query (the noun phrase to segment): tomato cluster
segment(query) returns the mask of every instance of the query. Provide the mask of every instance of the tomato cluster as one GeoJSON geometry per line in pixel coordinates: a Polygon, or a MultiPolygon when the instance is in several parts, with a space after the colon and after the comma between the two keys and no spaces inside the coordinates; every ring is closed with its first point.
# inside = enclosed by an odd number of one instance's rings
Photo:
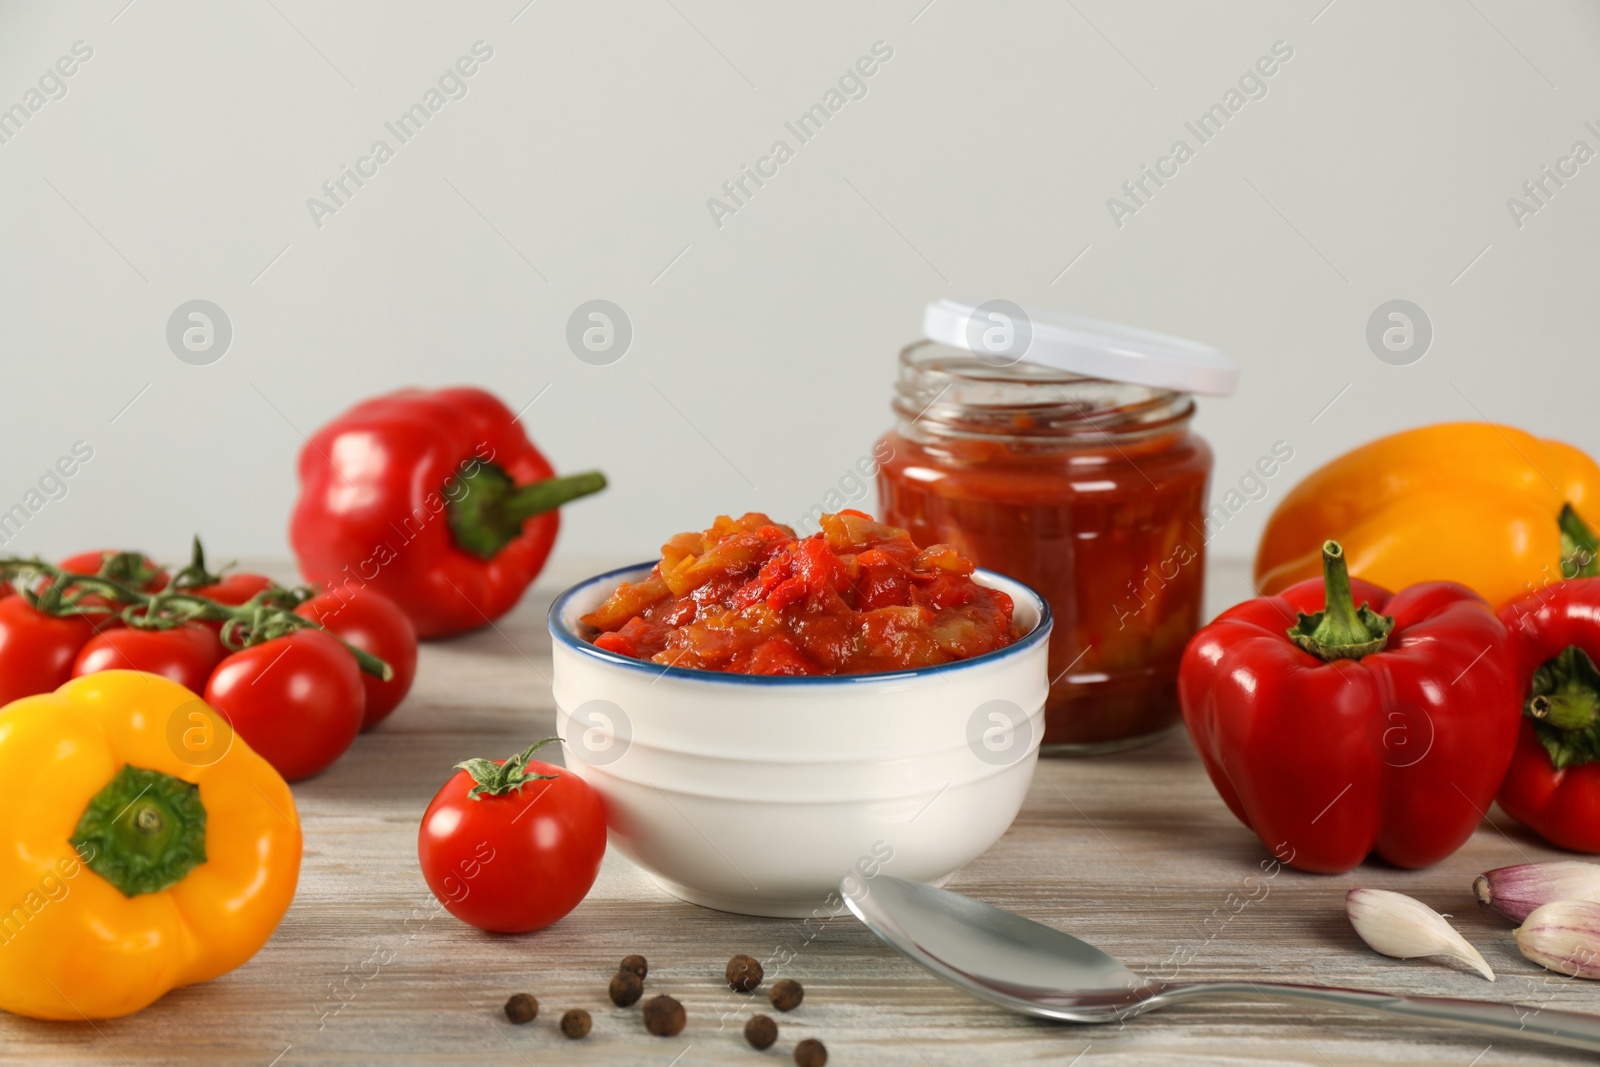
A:
{"type": "MultiPolygon", "coordinates": [[[[24,696],[52,691],[72,678],[105,670],[136,670],[163,676],[190,689],[228,719],[239,735],[291,782],[326,769],[347,750],[357,733],[382,721],[403,700],[415,676],[418,643],[410,622],[393,602],[367,589],[310,596],[293,609],[296,614],[318,624],[233,651],[223,643],[219,621],[188,621],[157,628],[129,626],[114,609],[99,615],[57,615],[41,610],[7,587],[0,596],[0,706],[24,696]],[[386,662],[393,673],[385,679],[363,673],[347,644],[386,662]]],[[[167,571],[135,554],[91,551],[61,561],[61,571],[110,578],[147,595],[168,588],[174,579],[167,571]]],[[[277,585],[264,575],[237,572],[184,588],[184,592],[237,608],[277,585]]],[[[117,607],[104,597],[92,593],[78,598],[79,606],[117,607]]]]}
{"type": "MultiPolygon", "coordinates": [[[[382,722],[405,697],[416,674],[418,650],[414,625],[394,602],[366,587],[325,592],[283,589],[265,575],[243,572],[211,574],[198,541],[189,565],[169,571],[137,552],[83,552],[53,566],[37,561],[6,559],[0,582],[0,703],[55,690],[75,677],[113,669],[157,675],[186,687],[224,717],[244,742],[289,782],[309,778],[327,768],[349,748],[358,732],[382,722]]],[[[419,826],[419,861],[427,883],[448,910],[465,922],[490,931],[521,932],[543,928],[580,904],[599,874],[607,833],[603,801],[590,785],[564,769],[531,758],[550,737],[505,760],[463,761],[439,792],[419,826]]]]}

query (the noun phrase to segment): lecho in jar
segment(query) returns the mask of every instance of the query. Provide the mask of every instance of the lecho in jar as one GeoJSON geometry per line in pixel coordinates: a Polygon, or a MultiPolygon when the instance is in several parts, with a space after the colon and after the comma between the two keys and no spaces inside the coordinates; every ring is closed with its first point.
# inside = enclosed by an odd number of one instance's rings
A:
{"type": "Polygon", "coordinates": [[[1057,619],[1049,651],[1051,679],[1044,740],[1046,753],[1110,751],[1151,741],[1179,720],[1175,683],[1181,651],[1202,621],[1207,490],[1213,454],[1189,426],[1195,407],[1190,392],[1231,392],[1237,372],[1219,353],[1175,338],[1080,319],[942,301],[928,307],[924,340],[901,351],[895,400],[896,426],[879,444],[891,457],[878,474],[882,521],[908,530],[918,544],[946,543],[978,564],[1029,584],[1048,600],[1057,619]]]}

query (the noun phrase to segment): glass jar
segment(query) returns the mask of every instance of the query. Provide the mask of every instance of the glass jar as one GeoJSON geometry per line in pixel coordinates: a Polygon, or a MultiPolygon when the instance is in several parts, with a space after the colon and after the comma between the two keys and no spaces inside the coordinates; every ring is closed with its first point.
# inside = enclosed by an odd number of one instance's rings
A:
{"type": "Polygon", "coordinates": [[[1204,514],[1213,455],[1204,440],[1189,430],[1195,404],[1188,393],[1089,377],[1024,361],[1000,366],[963,348],[924,340],[901,351],[894,408],[897,425],[879,441],[878,498],[883,521],[908,529],[917,544],[949,543],[984,567],[1028,583],[1048,600],[1055,615],[1043,751],[1048,754],[1104,752],[1148,743],[1180,720],[1175,679],[1182,651],[1202,620],[1206,530],[1204,514]]]}

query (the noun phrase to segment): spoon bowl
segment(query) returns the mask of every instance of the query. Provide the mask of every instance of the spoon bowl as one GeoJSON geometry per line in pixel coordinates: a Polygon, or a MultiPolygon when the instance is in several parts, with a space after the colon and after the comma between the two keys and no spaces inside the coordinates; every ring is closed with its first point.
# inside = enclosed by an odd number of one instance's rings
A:
{"type": "Polygon", "coordinates": [[[867,882],[865,894],[853,879],[848,886],[859,899],[844,895],[850,910],[881,939],[917,964],[956,985],[1013,1011],[1061,1020],[1088,1023],[1116,1020],[1141,1005],[1158,986],[1132,972],[1116,959],[1076,937],[955,893],[896,878],[880,875],[867,882]]]}
{"type": "Polygon", "coordinates": [[[908,959],[963,990],[1015,1012],[1076,1023],[1100,1023],[1121,1020],[1182,1001],[1214,998],[1283,999],[1387,1014],[1457,1028],[1465,1027],[1600,1052],[1600,1016],[1468,999],[1397,995],[1355,989],[1249,981],[1164,982],[1141,977],[1093,945],[1053,928],[947,890],[883,875],[860,882],[851,874],[842,879],[839,889],[851,911],[880,939],[908,959]]]}

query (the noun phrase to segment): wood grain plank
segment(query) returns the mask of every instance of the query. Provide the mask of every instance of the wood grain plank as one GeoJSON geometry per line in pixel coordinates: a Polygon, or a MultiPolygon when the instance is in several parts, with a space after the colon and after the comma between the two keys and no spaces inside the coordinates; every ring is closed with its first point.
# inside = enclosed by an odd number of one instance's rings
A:
{"type": "MultiPolygon", "coordinates": [[[[518,938],[483,934],[436,910],[417,869],[414,840],[421,813],[454,762],[474,755],[503,756],[554,730],[544,612],[553,591],[606,562],[568,559],[499,627],[425,647],[416,692],[393,717],[325,775],[294,788],[308,841],[304,871],[294,905],[274,938],[250,964],[219,980],[174,993],[133,1018],[57,1025],[0,1015],[0,1063],[188,1064],[527,1063],[666,1065],[785,1063],[796,1039],[814,1035],[830,1046],[832,1065],[1014,1064],[1519,1064],[1584,1061],[1544,1047],[1257,999],[1170,1009],[1119,1026],[1073,1027],[1015,1017],[950,989],[894,955],[847,915],[808,930],[796,922],[725,915],[675,901],[612,852],[591,895],[571,916],[546,931],[518,938]],[[781,971],[805,982],[808,996],[765,1058],[744,1045],[741,1024],[764,1000],[732,993],[719,980],[729,954],[788,957],[781,971]],[[670,992],[684,1002],[691,1022],[679,1039],[650,1037],[633,1010],[610,1006],[604,988],[621,957],[633,951],[651,958],[647,993],[670,992]],[[541,1018],[525,1028],[506,1024],[500,1005],[518,990],[540,997],[541,1018]],[[594,1015],[594,1033],[581,1043],[561,1039],[554,1022],[570,1006],[594,1015]]],[[[1558,856],[1497,812],[1456,856],[1428,871],[1406,872],[1370,864],[1340,878],[1261,870],[1268,853],[1219,801],[1180,732],[1147,749],[1098,759],[1042,761],[1023,811],[1001,843],[957,874],[951,888],[1074,932],[1144,972],[1169,976],[1347,984],[1410,993],[1506,999],[1552,1008],[1600,1012],[1596,986],[1547,975],[1518,956],[1506,923],[1474,906],[1469,883],[1484,868],[1558,856]],[[1494,985],[1453,966],[1381,958],[1361,946],[1343,917],[1342,896],[1355,884],[1404,890],[1449,913],[1502,977],[1494,985]]],[[[1247,591],[1242,566],[1214,567],[1215,604],[1247,591]]]]}

